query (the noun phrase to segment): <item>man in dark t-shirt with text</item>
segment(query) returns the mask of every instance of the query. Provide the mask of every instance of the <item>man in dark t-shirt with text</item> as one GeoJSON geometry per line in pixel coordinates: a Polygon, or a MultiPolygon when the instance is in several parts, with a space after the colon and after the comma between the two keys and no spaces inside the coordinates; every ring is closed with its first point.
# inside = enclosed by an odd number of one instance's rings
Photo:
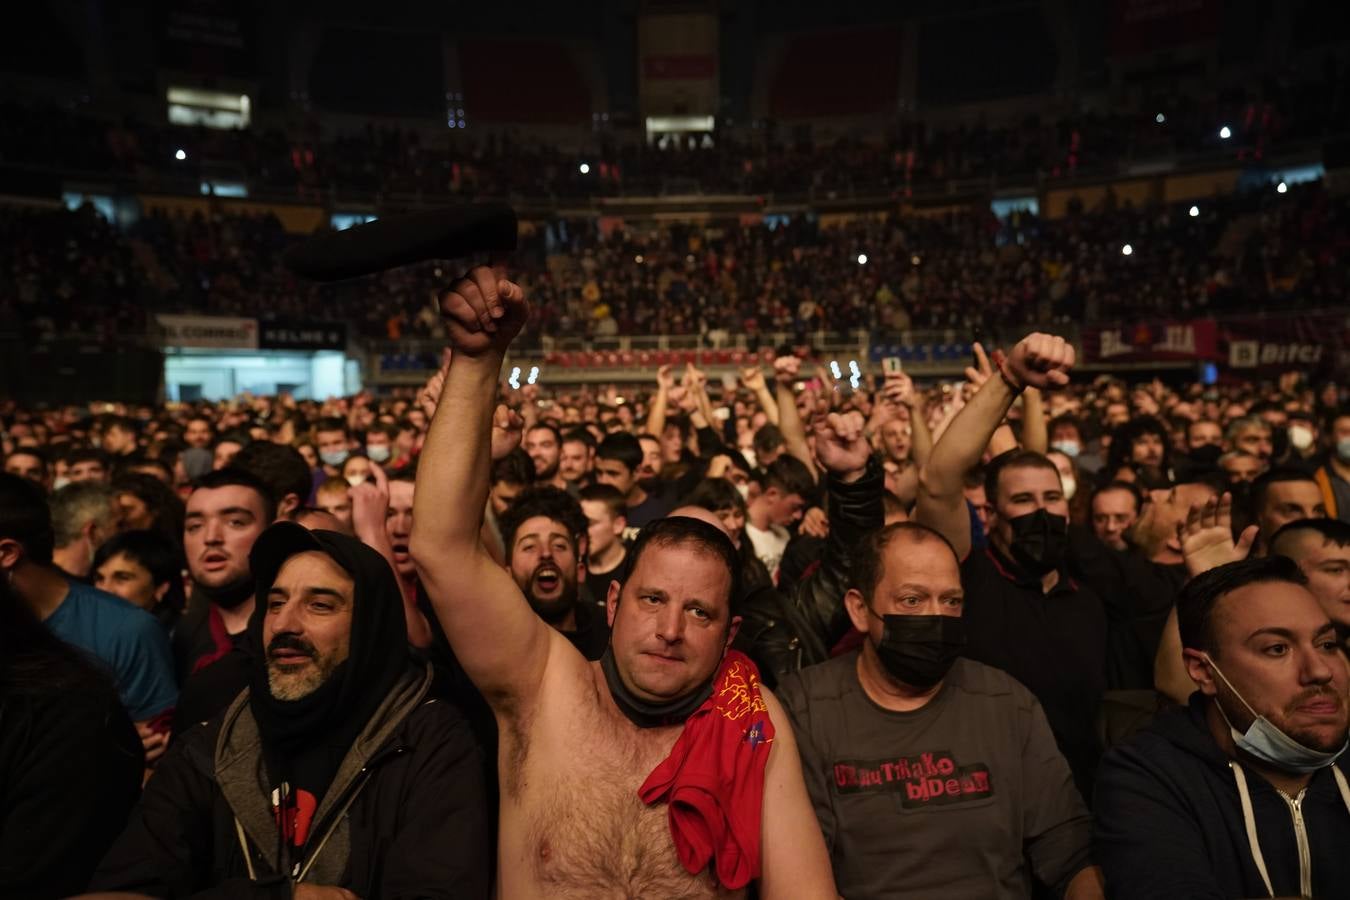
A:
{"type": "Polygon", "coordinates": [[[806,781],[828,846],[838,890],[845,897],[894,898],[1028,898],[1037,883],[1070,900],[1103,897],[1100,875],[1089,856],[1091,821],[1038,702],[1025,687],[1001,671],[958,657],[964,643],[962,574],[953,549],[938,533],[913,523],[900,523],[872,534],[857,551],[846,606],[854,627],[867,636],[861,649],[789,676],[780,683],[779,695],[794,723],[806,781]]]}

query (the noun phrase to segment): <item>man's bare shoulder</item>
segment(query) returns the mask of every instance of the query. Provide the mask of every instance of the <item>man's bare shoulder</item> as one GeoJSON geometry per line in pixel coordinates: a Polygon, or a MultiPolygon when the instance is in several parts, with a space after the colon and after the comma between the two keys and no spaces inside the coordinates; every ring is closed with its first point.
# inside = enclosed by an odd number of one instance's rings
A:
{"type": "Polygon", "coordinates": [[[770,689],[761,684],[760,689],[761,695],[771,722],[776,732],[783,729],[792,730],[791,721],[786,709],[770,689]]]}

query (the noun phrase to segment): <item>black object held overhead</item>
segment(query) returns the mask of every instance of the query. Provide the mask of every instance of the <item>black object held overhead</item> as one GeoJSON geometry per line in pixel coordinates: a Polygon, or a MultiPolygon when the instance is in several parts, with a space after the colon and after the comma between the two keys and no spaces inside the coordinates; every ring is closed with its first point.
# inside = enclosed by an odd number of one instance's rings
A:
{"type": "Polygon", "coordinates": [[[287,267],[298,276],[317,281],[334,281],[367,275],[410,264],[439,259],[456,259],[484,252],[506,252],[516,249],[517,222],[514,210],[502,202],[462,205],[383,218],[342,231],[316,236],[288,249],[283,258],[287,267]]]}

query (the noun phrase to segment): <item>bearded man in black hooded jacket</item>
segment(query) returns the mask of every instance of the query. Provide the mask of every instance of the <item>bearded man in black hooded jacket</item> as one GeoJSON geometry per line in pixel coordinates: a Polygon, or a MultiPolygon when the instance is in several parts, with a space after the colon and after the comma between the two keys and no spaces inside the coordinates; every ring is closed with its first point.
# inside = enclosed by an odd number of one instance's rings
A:
{"type": "Polygon", "coordinates": [[[183,734],[152,777],[126,829],[100,865],[91,889],[134,892],[160,897],[301,898],[487,897],[490,883],[490,833],[480,752],[464,719],[452,705],[429,699],[432,671],[409,657],[402,598],[387,560],[354,538],[284,522],[269,527],[258,539],[249,557],[256,583],[256,608],[249,623],[250,683],[222,715],[183,734]]]}

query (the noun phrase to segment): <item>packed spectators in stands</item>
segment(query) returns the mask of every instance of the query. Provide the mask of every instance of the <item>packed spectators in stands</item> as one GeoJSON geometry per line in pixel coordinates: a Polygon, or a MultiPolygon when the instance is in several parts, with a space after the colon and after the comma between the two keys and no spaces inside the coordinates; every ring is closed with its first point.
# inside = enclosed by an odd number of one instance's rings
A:
{"type": "MultiPolygon", "coordinates": [[[[284,874],[290,861],[368,898],[456,882],[475,897],[500,890],[608,884],[700,891],[759,878],[763,896],[922,895],[926,889],[1025,897],[1034,883],[1074,898],[1120,896],[1232,895],[1332,893],[1349,832],[1331,766],[1346,738],[1346,604],[1350,603],[1350,410],[1345,386],[1300,377],[1214,384],[1081,377],[1063,340],[1036,333],[979,356],[962,383],[920,383],[893,371],[853,390],[794,354],[725,385],[693,366],[655,373],[648,387],[502,385],[500,350],[529,321],[519,289],[482,269],[448,287],[436,321],[456,351],[416,396],[244,397],[225,402],[32,408],[0,400],[5,474],[0,476],[0,613],[19,630],[38,627],[88,654],[77,666],[63,644],[31,645],[31,662],[0,660],[0,712],[52,718],[71,691],[112,709],[107,728],[81,731],[65,719],[49,750],[23,729],[0,758],[0,781],[15,797],[0,825],[6,836],[33,803],[56,803],[0,849],[0,887],[41,898],[89,888],[168,896],[284,874]],[[705,698],[698,685],[742,670],[717,663],[726,646],[744,655],[772,742],[762,794],[764,856],[738,870],[726,845],[681,866],[682,832],[637,799],[637,788],[705,698]],[[148,778],[142,804],[131,810],[132,786],[103,785],[103,817],[77,833],[88,795],[51,792],[53,755],[72,771],[124,773],[129,755],[148,778]],[[558,787],[572,797],[569,824],[638,861],[635,869],[587,861],[536,825],[558,787]],[[969,860],[959,889],[898,849],[962,845],[975,832],[993,848],[969,860]],[[1276,789],[1326,800],[1309,821],[1312,869],[1296,849],[1276,789]],[[1280,633],[1301,674],[1275,674],[1262,650],[1243,647],[1234,619],[1280,633]],[[1211,782],[1205,809],[1172,801],[1190,771],[1211,782]],[[993,805],[949,806],[940,832],[928,808],[983,797],[1015,780],[1022,786],[993,805]],[[621,739],[654,748],[615,782],[621,739]],[[490,834],[503,854],[543,854],[537,866],[492,866],[490,834]],[[496,284],[501,337],[476,312],[496,284]],[[344,836],[328,850],[306,843],[311,824],[344,836]],[[1267,583],[1289,602],[1240,601],[1267,583]],[[239,759],[267,774],[268,786],[238,777],[239,759]],[[550,779],[520,778],[520,766],[552,766],[550,779]],[[350,790],[355,804],[337,811],[328,792],[350,790]],[[882,873],[866,849],[894,846],[882,873]],[[33,672],[67,672],[35,693],[33,672]],[[1227,842],[1177,839],[1203,827],[1227,842]]],[[[602,243],[571,251],[601,284],[614,279],[602,243]]]]}
{"type": "MultiPolygon", "coordinates": [[[[1315,184],[1215,198],[1188,215],[1189,205],[1136,207],[1107,198],[1103,206],[1051,220],[1020,212],[1002,221],[988,211],[859,219],[829,228],[803,216],[780,223],[643,226],[606,230],[590,222],[544,221],[524,235],[513,272],[535,300],[522,342],[535,347],[544,335],[591,343],[633,334],[703,335],[714,342],[735,335],[888,333],[940,328],[965,339],[977,332],[1012,335],[1030,323],[1116,321],[1153,316],[1182,317],[1238,311],[1334,308],[1347,302],[1350,205],[1315,184]]],[[[407,267],[356,281],[318,287],[297,281],[280,263],[279,253],[291,240],[277,220],[214,213],[209,217],[151,212],[122,232],[89,207],[67,212],[5,210],[0,215],[1,253],[12,276],[0,285],[0,329],[36,337],[66,333],[72,321],[91,334],[146,334],[154,311],[312,319],[316,309],[372,338],[440,337],[435,295],[446,274],[439,265],[407,267]]]]}

